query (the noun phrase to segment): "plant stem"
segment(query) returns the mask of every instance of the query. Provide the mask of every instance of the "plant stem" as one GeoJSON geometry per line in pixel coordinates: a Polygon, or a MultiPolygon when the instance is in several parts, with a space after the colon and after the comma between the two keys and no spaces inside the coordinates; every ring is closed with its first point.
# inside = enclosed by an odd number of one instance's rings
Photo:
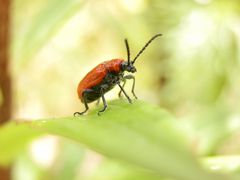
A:
{"type": "MultiPolygon", "coordinates": [[[[8,121],[11,117],[11,79],[10,77],[8,67],[9,69],[9,43],[10,15],[9,17],[10,11],[10,0],[0,0],[0,88],[2,95],[2,100],[0,106],[0,125],[1,125],[8,121]]],[[[2,168],[0,166],[0,179],[3,180],[9,180],[10,178],[10,167],[6,167],[2,168]]]]}

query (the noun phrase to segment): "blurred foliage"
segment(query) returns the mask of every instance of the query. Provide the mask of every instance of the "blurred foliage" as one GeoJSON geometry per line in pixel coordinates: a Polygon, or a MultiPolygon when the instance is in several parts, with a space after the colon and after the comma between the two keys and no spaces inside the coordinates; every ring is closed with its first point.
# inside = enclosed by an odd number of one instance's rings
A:
{"type": "MultiPolygon", "coordinates": [[[[234,155],[240,153],[240,113],[239,109],[240,105],[239,82],[240,70],[240,2],[225,0],[187,0],[183,1],[151,0],[118,0],[114,1],[106,0],[91,1],[75,0],[50,1],[44,0],[12,0],[12,18],[11,67],[14,90],[14,118],[19,119],[32,119],[46,117],[67,116],[84,107],[79,103],[76,93],[76,88],[79,81],[89,70],[102,61],[114,58],[126,58],[126,52],[123,39],[128,37],[132,57],[138,52],[146,41],[153,35],[160,32],[164,35],[152,44],[136,62],[138,73],[136,73],[136,92],[139,98],[167,109],[172,113],[181,124],[188,138],[188,143],[197,156],[211,156],[234,155]]],[[[65,164],[67,170],[79,163],[83,163],[81,157],[86,155],[81,153],[85,148],[72,145],[79,158],[74,160],[69,149],[61,148],[64,158],[60,164],[65,164]]],[[[16,171],[24,162],[26,169],[21,171],[31,172],[30,166],[34,167],[38,178],[52,173],[51,169],[41,170],[36,163],[31,160],[26,152],[25,156],[16,163],[16,171]]],[[[23,132],[23,139],[11,141],[22,144],[21,148],[14,150],[10,148],[4,152],[7,161],[20,150],[25,150],[25,142],[35,137],[27,134],[24,128],[18,132],[23,132]]],[[[134,168],[117,167],[118,162],[110,162],[99,166],[100,172],[116,167],[117,177],[124,177],[124,173],[131,171],[134,177],[134,168]]],[[[72,171],[55,170],[54,176],[62,178],[66,176],[73,177],[72,171]]],[[[106,95],[108,99],[116,98],[117,88],[106,95]]],[[[59,147],[64,144],[66,140],[61,140],[59,147]]],[[[15,125],[9,125],[10,129],[15,129],[15,125]]],[[[130,88],[127,83],[127,92],[130,88]]],[[[151,175],[146,172],[146,177],[151,175]]],[[[217,163],[221,167],[221,162],[217,163]]]]}
{"type": "Polygon", "coordinates": [[[14,164],[15,164],[13,171],[13,175],[14,175],[13,179],[17,180],[26,179],[46,179],[44,180],[56,179],[61,180],[74,179],[77,175],[78,168],[83,158],[84,153],[84,149],[78,144],[72,142],[66,139],[62,139],[65,141],[61,141],[59,148],[62,150],[57,153],[57,158],[55,164],[57,164],[53,167],[47,168],[43,166],[39,166],[34,160],[33,162],[33,158],[29,152],[21,153],[21,155],[18,155],[14,164]]]}
{"type": "Polygon", "coordinates": [[[26,149],[26,146],[29,141],[37,137],[42,134],[35,130],[25,126],[19,126],[13,123],[1,127],[0,136],[0,150],[1,148],[0,157],[0,165],[5,165],[9,164],[10,161],[13,161],[18,154],[26,149]]]}
{"type": "MultiPolygon", "coordinates": [[[[51,37],[55,35],[58,30],[66,23],[68,19],[74,15],[79,10],[82,5],[81,1],[73,0],[72,1],[64,0],[60,1],[54,0],[43,3],[43,1],[37,1],[33,3],[33,4],[42,5],[40,12],[31,12],[33,17],[30,24],[29,21],[25,21],[24,23],[28,24],[27,29],[23,29],[22,35],[15,40],[13,50],[13,56],[17,57],[24,65],[24,62],[29,60],[34,55],[35,55],[38,50],[41,49],[44,44],[48,42],[51,37]]],[[[16,0],[14,3],[14,8],[16,8],[16,13],[20,13],[17,11],[28,10],[33,7],[31,3],[26,3],[25,6],[19,6],[21,1],[16,0]]],[[[22,18],[26,18],[24,17],[18,19],[15,23],[24,26],[22,18]]],[[[13,30],[19,31],[17,28],[13,30]]]]}
{"type": "Polygon", "coordinates": [[[209,157],[202,160],[202,163],[206,165],[204,166],[211,167],[217,170],[228,173],[231,172],[235,172],[239,174],[240,170],[239,166],[240,164],[240,156],[234,155],[232,156],[225,156],[209,157]]]}

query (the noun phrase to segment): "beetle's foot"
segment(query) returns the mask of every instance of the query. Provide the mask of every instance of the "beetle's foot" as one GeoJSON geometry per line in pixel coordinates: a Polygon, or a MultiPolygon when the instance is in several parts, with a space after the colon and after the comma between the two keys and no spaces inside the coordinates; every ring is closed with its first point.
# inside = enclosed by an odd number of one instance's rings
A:
{"type": "Polygon", "coordinates": [[[79,115],[83,115],[85,112],[86,111],[82,112],[76,112],[73,114],[74,116],[75,117],[79,115]]]}
{"type": "Polygon", "coordinates": [[[121,90],[118,94],[118,97],[121,98],[122,98],[122,92],[121,90]]]}
{"type": "Polygon", "coordinates": [[[103,113],[107,108],[107,106],[108,105],[104,106],[102,110],[98,111],[98,116],[100,116],[102,112],[103,113]]]}
{"type": "Polygon", "coordinates": [[[105,111],[100,110],[102,111],[98,111],[97,115],[98,113],[98,116],[102,116],[100,115],[105,111]]]}
{"type": "Polygon", "coordinates": [[[132,101],[129,97],[127,98],[129,103],[132,104],[132,101]]]}
{"type": "Polygon", "coordinates": [[[135,99],[138,99],[135,93],[133,91],[132,93],[135,99]]]}

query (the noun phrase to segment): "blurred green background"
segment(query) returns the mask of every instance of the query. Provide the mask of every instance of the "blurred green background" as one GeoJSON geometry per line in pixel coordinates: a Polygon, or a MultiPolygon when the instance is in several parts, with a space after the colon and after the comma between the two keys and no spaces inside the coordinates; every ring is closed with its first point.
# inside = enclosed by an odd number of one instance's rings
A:
{"type": "MultiPolygon", "coordinates": [[[[88,71],[101,62],[115,58],[126,58],[126,51],[123,39],[128,37],[132,56],[138,52],[150,37],[157,33],[163,33],[162,37],[152,43],[136,63],[137,70],[136,77],[136,93],[140,99],[157,105],[171,112],[181,123],[185,129],[195,153],[202,156],[240,154],[240,92],[240,1],[228,0],[188,0],[182,1],[174,0],[170,1],[166,0],[88,0],[50,0],[13,0],[11,8],[11,70],[13,82],[14,119],[34,119],[48,117],[68,116],[84,108],[77,97],[76,89],[79,82],[88,71]]],[[[101,176],[103,172],[121,175],[129,174],[125,171],[120,171],[114,161],[106,160],[101,156],[68,140],[54,137],[46,137],[34,142],[28,151],[19,158],[14,167],[14,179],[36,179],[50,177],[54,179],[77,179],[101,176]],[[38,154],[44,154],[43,158],[38,154]],[[56,151],[61,148],[61,152],[56,151]]],[[[117,98],[117,88],[105,95],[108,100],[117,98]]],[[[129,92],[131,86],[126,86],[129,92]]]]}

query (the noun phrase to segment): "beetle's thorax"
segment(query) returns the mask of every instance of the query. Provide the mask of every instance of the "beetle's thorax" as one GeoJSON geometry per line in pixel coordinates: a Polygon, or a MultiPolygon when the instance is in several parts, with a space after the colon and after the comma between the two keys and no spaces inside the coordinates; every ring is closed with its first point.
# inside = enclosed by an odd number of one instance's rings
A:
{"type": "Polygon", "coordinates": [[[123,61],[121,64],[121,70],[123,71],[132,72],[130,73],[135,73],[136,71],[136,69],[134,65],[130,62],[130,63],[126,61],[123,61]]]}
{"type": "Polygon", "coordinates": [[[121,63],[125,60],[121,59],[111,59],[113,60],[106,61],[103,63],[105,68],[108,72],[115,73],[119,73],[121,70],[121,63]]]}

